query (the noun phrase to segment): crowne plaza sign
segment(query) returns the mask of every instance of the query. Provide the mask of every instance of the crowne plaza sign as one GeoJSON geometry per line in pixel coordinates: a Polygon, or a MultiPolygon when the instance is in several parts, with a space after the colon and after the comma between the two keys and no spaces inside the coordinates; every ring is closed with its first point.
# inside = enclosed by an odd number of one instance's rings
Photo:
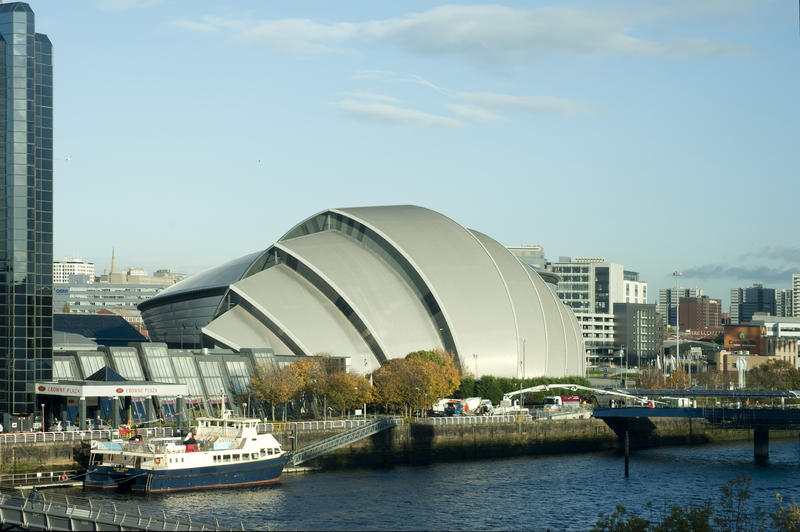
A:
{"type": "Polygon", "coordinates": [[[84,381],[69,383],[36,383],[35,387],[38,394],[46,395],[92,397],[113,397],[117,396],[126,397],[169,396],[186,395],[188,391],[188,385],[180,384],[149,382],[137,382],[133,383],[123,382],[92,382],[84,381]]]}

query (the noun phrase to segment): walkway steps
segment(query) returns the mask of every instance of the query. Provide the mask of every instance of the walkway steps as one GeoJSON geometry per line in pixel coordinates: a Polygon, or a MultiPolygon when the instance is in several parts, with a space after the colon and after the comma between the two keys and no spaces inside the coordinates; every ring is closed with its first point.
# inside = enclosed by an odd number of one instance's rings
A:
{"type": "Polygon", "coordinates": [[[351,444],[371,436],[382,431],[393,428],[402,424],[402,420],[398,418],[384,417],[360,426],[343,432],[322,440],[298,450],[293,453],[291,463],[293,466],[297,466],[334,450],[351,444]]]}

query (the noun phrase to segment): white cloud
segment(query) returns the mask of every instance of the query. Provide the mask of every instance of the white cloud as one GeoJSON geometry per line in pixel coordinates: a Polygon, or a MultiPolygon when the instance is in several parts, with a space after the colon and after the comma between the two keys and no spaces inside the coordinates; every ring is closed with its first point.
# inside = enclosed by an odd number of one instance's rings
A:
{"type": "MultiPolygon", "coordinates": [[[[447,5],[390,19],[361,22],[320,22],[308,19],[240,20],[207,17],[196,22],[195,30],[214,28],[227,31],[236,39],[277,49],[302,53],[336,52],[345,43],[359,40],[370,45],[390,45],[414,54],[439,56],[448,55],[457,56],[471,62],[491,65],[525,63],[551,54],[581,56],[604,55],[680,57],[722,55],[742,52],[744,48],[736,44],[699,38],[660,42],[634,36],[633,31],[646,24],[652,24],[674,17],[673,11],[665,8],[637,9],[638,4],[624,4],[602,10],[592,4],[588,7],[551,6],[526,9],[513,8],[497,5],[447,5]]],[[[177,27],[192,31],[191,21],[182,21],[177,27]]],[[[109,3],[136,3],[136,0],[102,0],[109,3]]],[[[738,10],[743,10],[741,2],[734,2],[738,10]]]]}
{"type": "Polygon", "coordinates": [[[448,104],[444,106],[451,111],[456,116],[465,120],[480,122],[486,122],[490,123],[497,122],[509,122],[508,118],[491,112],[478,106],[459,104],[448,104]]]}
{"type": "Polygon", "coordinates": [[[449,92],[442,88],[420,76],[416,75],[407,75],[389,71],[379,70],[361,70],[356,73],[355,79],[364,80],[374,80],[391,83],[406,83],[420,85],[434,90],[441,93],[449,92]]]}
{"type": "Polygon", "coordinates": [[[366,91],[358,91],[354,92],[349,92],[345,94],[351,98],[362,100],[367,100],[378,101],[386,103],[403,103],[400,99],[390,96],[379,94],[374,93],[366,91]]]}
{"type": "Polygon", "coordinates": [[[532,113],[550,112],[564,114],[572,114],[585,111],[589,108],[588,104],[580,101],[551,96],[519,96],[497,93],[475,92],[461,92],[456,95],[462,99],[479,106],[497,111],[518,111],[532,113]]]}
{"type": "Polygon", "coordinates": [[[389,104],[351,100],[337,101],[337,106],[348,114],[356,118],[372,122],[415,126],[456,128],[465,127],[465,122],[444,116],[435,115],[411,109],[404,108],[389,104]]]}

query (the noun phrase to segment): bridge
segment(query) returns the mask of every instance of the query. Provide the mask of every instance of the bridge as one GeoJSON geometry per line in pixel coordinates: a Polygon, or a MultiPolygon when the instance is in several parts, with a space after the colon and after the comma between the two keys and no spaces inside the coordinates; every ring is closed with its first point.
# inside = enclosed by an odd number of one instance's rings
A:
{"type": "Polygon", "coordinates": [[[781,407],[757,405],[733,408],[724,406],[699,407],[661,407],[662,401],[654,401],[655,408],[637,407],[605,408],[595,408],[593,416],[604,421],[620,437],[631,431],[644,432],[652,429],[652,423],[646,423],[651,418],[670,418],[703,419],[709,423],[723,428],[748,429],[753,430],[754,446],[754,460],[758,463],[767,462],[769,453],[769,430],[793,430],[800,429],[800,408],[785,408],[785,398],[798,398],[798,392],[786,390],[710,390],[701,389],[670,390],[626,390],[627,394],[638,397],[703,398],[720,398],[751,401],[780,399],[781,407]]]}

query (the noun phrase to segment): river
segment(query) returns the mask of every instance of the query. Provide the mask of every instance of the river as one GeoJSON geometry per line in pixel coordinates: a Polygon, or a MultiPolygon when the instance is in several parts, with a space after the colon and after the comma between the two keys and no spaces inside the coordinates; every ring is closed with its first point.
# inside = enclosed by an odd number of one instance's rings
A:
{"type": "Polygon", "coordinates": [[[720,488],[741,472],[751,478],[752,505],[771,510],[777,492],[800,501],[800,487],[797,482],[800,465],[800,442],[796,439],[771,441],[769,463],[760,467],[753,462],[752,442],[652,449],[631,453],[630,476],[625,478],[623,457],[612,453],[600,453],[445,463],[423,466],[286,474],[277,486],[144,496],[103,494],[95,496],[139,503],[180,518],[213,522],[213,518],[239,520],[250,530],[585,530],[595,524],[599,512],[611,513],[617,504],[644,514],[649,500],[659,512],[668,504],[721,500],[720,488]]]}

